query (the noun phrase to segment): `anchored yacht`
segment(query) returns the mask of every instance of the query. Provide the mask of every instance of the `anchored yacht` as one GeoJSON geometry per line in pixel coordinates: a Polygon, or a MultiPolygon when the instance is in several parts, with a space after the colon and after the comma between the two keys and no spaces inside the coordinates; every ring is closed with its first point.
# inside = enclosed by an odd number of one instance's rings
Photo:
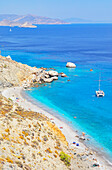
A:
{"type": "Polygon", "coordinates": [[[102,90],[100,90],[100,84],[101,79],[99,79],[99,90],[97,91],[96,92],[96,96],[99,97],[104,97],[105,95],[104,91],[102,90]]]}

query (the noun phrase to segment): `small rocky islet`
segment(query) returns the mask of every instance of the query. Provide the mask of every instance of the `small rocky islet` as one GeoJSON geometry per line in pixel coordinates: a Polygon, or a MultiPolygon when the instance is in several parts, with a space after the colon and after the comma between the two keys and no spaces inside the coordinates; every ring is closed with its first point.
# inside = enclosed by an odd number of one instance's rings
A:
{"type": "MultiPolygon", "coordinates": [[[[83,170],[92,169],[96,170],[97,169],[103,169],[102,165],[100,166],[95,157],[93,151],[92,151],[85,147],[83,149],[73,145],[70,146],[66,140],[66,139],[62,132],[49,118],[42,114],[37,112],[25,110],[25,109],[20,107],[17,103],[13,103],[12,99],[7,99],[0,94],[0,169],[7,170],[5,169],[11,170],[15,169],[20,170],[18,169],[29,170],[48,170],[46,169],[53,170],[64,170],[68,169],[75,170],[81,169],[83,170]]],[[[0,88],[1,92],[4,88],[9,88],[13,86],[25,86],[29,87],[33,86],[38,83],[39,84],[51,81],[58,79],[58,72],[52,70],[48,71],[44,68],[38,68],[29,66],[24,64],[18,63],[14,61],[9,57],[8,58],[0,56],[0,88]]],[[[66,75],[62,76],[66,78],[66,75]]]]}

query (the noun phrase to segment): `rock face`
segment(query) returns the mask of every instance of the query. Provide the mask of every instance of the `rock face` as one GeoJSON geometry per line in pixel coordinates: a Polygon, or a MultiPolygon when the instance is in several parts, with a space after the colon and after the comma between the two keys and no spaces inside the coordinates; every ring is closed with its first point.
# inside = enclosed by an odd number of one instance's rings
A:
{"type": "Polygon", "coordinates": [[[75,64],[71,62],[67,62],[66,67],[75,68],[77,66],[75,64]]]}

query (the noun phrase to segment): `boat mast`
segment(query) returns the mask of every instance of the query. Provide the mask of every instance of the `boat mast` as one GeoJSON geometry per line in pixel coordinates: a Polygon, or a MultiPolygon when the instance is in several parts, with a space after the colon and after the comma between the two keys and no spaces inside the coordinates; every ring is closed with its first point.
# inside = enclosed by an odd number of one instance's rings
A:
{"type": "Polygon", "coordinates": [[[101,72],[99,75],[99,92],[100,90],[100,86],[101,76],[101,72]]]}

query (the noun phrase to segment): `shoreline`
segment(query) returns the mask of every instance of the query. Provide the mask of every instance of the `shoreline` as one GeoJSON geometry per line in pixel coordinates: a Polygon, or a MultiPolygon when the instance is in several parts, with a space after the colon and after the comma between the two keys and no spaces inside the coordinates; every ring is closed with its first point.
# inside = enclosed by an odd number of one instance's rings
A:
{"type": "Polygon", "coordinates": [[[93,149],[88,148],[83,142],[79,140],[80,139],[75,136],[78,136],[78,133],[73,130],[69,125],[60,119],[55,116],[51,114],[47,111],[33,103],[27,99],[22,94],[22,87],[14,87],[12,88],[8,88],[1,91],[3,92],[1,92],[4,97],[12,99],[14,103],[19,103],[17,104],[27,110],[35,111],[43,114],[51,120],[52,123],[53,121],[56,125],[62,132],[66,138],[67,142],[69,143],[69,147],[73,149],[76,148],[78,149],[78,152],[86,152],[84,151],[89,150],[89,152],[93,152],[93,154],[91,154],[91,159],[93,158],[97,159],[97,163],[99,163],[100,167],[97,168],[102,170],[105,169],[110,170],[112,169],[111,165],[108,160],[104,159],[100,154],[94,152],[93,149]],[[75,144],[74,146],[73,144],[74,140],[77,143],[79,143],[79,145],[77,148],[75,144]],[[19,98],[19,100],[15,99],[18,98],[19,98]],[[63,127],[61,130],[60,127],[63,127]]]}
{"type": "MultiPolygon", "coordinates": [[[[48,113],[53,117],[57,119],[69,127],[71,131],[76,134],[76,136],[82,137],[82,133],[83,133],[81,129],[80,130],[77,126],[73,126],[71,121],[68,120],[60,115],[59,116],[59,111],[57,114],[56,110],[52,109],[51,109],[45,105],[46,104],[39,102],[41,101],[36,100],[32,97],[27,94],[26,94],[24,90],[21,90],[21,96],[29,102],[38,107],[39,108],[40,108],[47,113],[48,113]]],[[[100,144],[96,143],[95,144],[93,140],[91,144],[92,137],[87,134],[85,134],[85,140],[80,140],[78,137],[77,140],[80,144],[81,143],[90,150],[91,150],[96,153],[97,156],[105,160],[107,164],[111,165],[112,166],[111,156],[110,155],[106,153],[106,148],[104,152],[103,149],[101,152],[100,148],[101,148],[100,144]],[[99,145],[94,145],[97,144],[99,145]]],[[[65,132],[64,136],[65,134],[65,138],[66,136],[66,132],[65,132]]],[[[56,123],[54,121],[54,120],[52,122],[56,123]]],[[[64,132],[60,129],[62,132],[62,133],[64,132]]],[[[70,144],[70,145],[74,142],[68,144],[70,144]]],[[[69,141],[69,140],[70,139],[66,140],[69,141]]],[[[47,114],[46,116],[48,117],[47,114]]],[[[76,138],[75,136],[74,139],[76,138]]]]}

